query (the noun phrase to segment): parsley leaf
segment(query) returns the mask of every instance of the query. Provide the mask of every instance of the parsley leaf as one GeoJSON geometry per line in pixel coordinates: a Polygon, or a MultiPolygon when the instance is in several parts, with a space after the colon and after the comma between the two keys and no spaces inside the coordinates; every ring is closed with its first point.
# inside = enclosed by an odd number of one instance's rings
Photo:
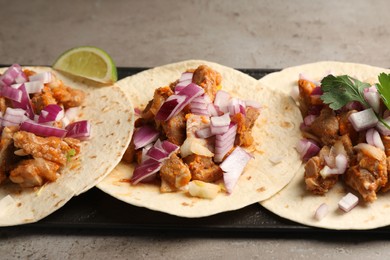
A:
{"type": "Polygon", "coordinates": [[[370,87],[369,83],[364,83],[347,75],[337,76],[329,75],[322,79],[321,83],[321,87],[324,93],[321,97],[325,104],[328,104],[330,108],[334,110],[338,110],[348,103],[353,101],[357,101],[361,103],[367,107],[369,107],[363,95],[364,89],[370,87]]]}
{"type": "Polygon", "coordinates": [[[383,103],[385,104],[388,109],[390,109],[390,74],[382,73],[378,76],[379,83],[377,84],[376,85],[377,89],[380,94],[382,98],[383,103]]]}

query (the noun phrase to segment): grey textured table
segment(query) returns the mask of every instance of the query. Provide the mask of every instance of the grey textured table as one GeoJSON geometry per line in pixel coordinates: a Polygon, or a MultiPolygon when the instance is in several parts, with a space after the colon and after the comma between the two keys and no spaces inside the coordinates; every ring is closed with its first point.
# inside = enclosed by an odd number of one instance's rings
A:
{"type": "MultiPolygon", "coordinates": [[[[110,53],[118,66],[133,67],[150,67],[187,59],[205,59],[238,68],[279,68],[323,60],[335,60],[364,63],[384,67],[390,67],[390,20],[388,14],[390,3],[384,0],[372,1],[275,1],[123,1],[10,1],[0,0],[0,15],[3,25],[0,30],[0,64],[14,63],[38,65],[51,64],[62,51],[78,45],[92,45],[101,47],[110,53]]],[[[195,236],[188,234],[161,234],[154,232],[99,232],[71,230],[65,231],[34,232],[22,229],[0,229],[0,259],[22,258],[37,259],[161,259],[219,259],[223,257],[227,259],[274,259],[353,258],[370,259],[383,258],[390,254],[387,240],[382,238],[372,239],[346,237],[342,239],[302,237],[283,235],[225,237],[209,235],[195,236]]]]}

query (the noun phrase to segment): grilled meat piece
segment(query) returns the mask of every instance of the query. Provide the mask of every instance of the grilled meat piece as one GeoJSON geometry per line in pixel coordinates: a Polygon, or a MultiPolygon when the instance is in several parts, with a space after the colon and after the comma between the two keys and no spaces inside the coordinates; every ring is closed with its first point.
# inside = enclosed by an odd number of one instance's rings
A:
{"type": "Polygon", "coordinates": [[[338,175],[336,174],[330,175],[325,178],[323,178],[320,172],[325,166],[325,156],[329,156],[330,152],[330,148],[328,146],[324,146],[320,151],[319,155],[309,159],[305,166],[305,173],[304,177],[306,185],[306,189],[316,194],[322,195],[329,191],[338,181],[338,175]]]}
{"type": "Polygon", "coordinates": [[[160,175],[162,183],[160,188],[161,192],[170,192],[179,190],[189,183],[191,179],[191,174],[189,169],[187,165],[178,157],[176,153],[173,153],[168,160],[166,160],[160,170],[160,175]]]}
{"type": "Polygon", "coordinates": [[[253,137],[251,132],[256,120],[260,114],[260,110],[253,107],[247,107],[246,110],[246,115],[244,116],[243,114],[239,113],[235,114],[232,118],[232,122],[235,122],[237,125],[237,134],[235,142],[235,145],[239,146],[246,147],[250,146],[253,142],[253,137]]]}
{"type": "Polygon", "coordinates": [[[303,117],[307,116],[310,112],[316,110],[316,111],[321,109],[323,103],[322,102],[318,97],[319,96],[313,96],[312,93],[316,86],[314,83],[304,79],[299,79],[298,81],[299,93],[298,101],[300,110],[303,117]]]}
{"type": "Polygon", "coordinates": [[[9,177],[11,181],[18,184],[22,187],[32,187],[41,186],[47,181],[54,181],[58,178],[59,174],[57,172],[60,167],[59,165],[53,162],[40,158],[36,158],[34,159],[30,159],[21,161],[10,173],[9,177]]]}
{"type": "Polygon", "coordinates": [[[40,137],[28,132],[23,131],[19,131],[13,135],[14,147],[22,149],[25,154],[31,155],[35,158],[43,158],[50,161],[54,162],[62,166],[66,164],[68,152],[72,149],[76,150],[76,155],[80,150],[80,141],[76,139],[70,138],[66,138],[62,139],[57,137],[40,137]]]}
{"type": "Polygon", "coordinates": [[[69,87],[62,85],[61,86],[55,87],[51,89],[53,96],[58,103],[59,105],[63,105],[65,109],[69,109],[68,108],[80,106],[83,102],[85,98],[85,93],[82,91],[77,89],[73,89],[69,87]]]}
{"type": "Polygon", "coordinates": [[[57,104],[57,102],[55,98],[54,99],[53,94],[49,86],[44,86],[41,93],[39,93],[33,94],[33,97],[31,99],[32,106],[34,111],[36,114],[40,114],[41,110],[45,108],[47,105],[52,104],[57,104]]]}
{"type": "Polygon", "coordinates": [[[206,94],[210,97],[212,101],[214,101],[216,93],[218,90],[218,86],[221,84],[222,78],[220,74],[209,67],[205,65],[200,65],[194,72],[193,76],[192,81],[193,82],[200,86],[204,89],[206,94]]]}
{"type": "Polygon", "coordinates": [[[372,202],[377,199],[376,192],[386,185],[388,181],[387,164],[385,153],[380,149],[375,147],[368,144],[362,143],[355,147],[357,151],[357,165],[350,167],[344,175],[345,183],[360,193],[360,194],[366,202],[372,202]]]}
{"type": "Polygon", "coordinates": [[[177,145],[181,146],[186,138],[186,122],[185,113],[186,112],[182,111],[175,116],[174,116],[168,120],[161,123],[163,131],[169,141],[177,145]]]}
{"type": "Polygon", "coordinates": [[[12,140],[13,135],[17,130],[18,132],[18,127],[5,127],[2,132],[0,143],[0,184],[7,178],[7,174],[14,165],[18,161],[19,157],[14,154],[15,149],[13,145],[13,138],[12,140]]]}
{"type": "Polygon", "coordinates": [[[221,168],[213,162],[212,158],[195,154],[191,154],[193,155],[188,156],[183,159],[188,166],[192,176],[193,181],[194,180],[198,180],[206,182],[214,182],[222,178],[223,176],[223,172],[221,168]]]}
{"type": "Polygon", "coordinates": [[[320,139],[323,145],[333,145],[338,138],[339,128],[339,123],[337,118],[333,110],[328,107],[324,107],[321,111],[320,115],[313,122],[310,127],[310,131],[316,136],[320,139]]]}

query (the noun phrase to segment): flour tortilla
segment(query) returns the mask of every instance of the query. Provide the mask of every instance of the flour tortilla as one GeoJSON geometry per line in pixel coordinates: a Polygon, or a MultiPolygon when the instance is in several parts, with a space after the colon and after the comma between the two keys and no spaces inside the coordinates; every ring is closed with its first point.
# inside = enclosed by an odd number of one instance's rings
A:
{"type": "MultiPolygon", "coordinates": [[[[338,208],[338,201],[350,191],[347,187],[339,183],[327,193],[323,196],[314,195],[306,190],[304,180],[304,167],[302,166],[298,171],[293,180],[286,187],[271,198],[261,202],[264,207],[281,217],[300,223],[311,226],[329,229],[347,230],[356,229],[370,229],[390,225],[390,193],[378,193],[378,200],[372,203],[366,203],[360,202],[358,206],[346,213],[338,208]],[[322,203],[326,203],[329,207],[329,211],[328,215],[319,221],[314,218],[314,214],[316,210],[322,203]]],[[[390,70],[361,64],[334,62],[321,62],[284,69],[280,72],[270,74],[260,80],[261,83],[273,89],[288,93],[297,82],[300,73],[302,73],[311,79],[318,80],[330,72],[336,75],[341,75],[346,74],[354,77],[360,80],[369,82],[376,81],[378,76],[381,72],[390,73],[390,70]]],[[[359,193],[351,191],[355,194],[359,193]]]]}
{"type": "MultiPolygon", "coordinates": [[[[82,142],[79,161],[69,165],[61,171],[61,176],[54,182],[46,184],[39,188],[21,188],[14,184],[0,185],[0,226],[9,226],[35,222],[47,216],[61,207],[74,196],[86,191],[94,186],[117,165],[130,141],[133,132],[134,116],[132,105],[123,92],[116,86],[95,87],[89,86],[84,82],[77,80],[46,67],[23,67],[38,72],[51,71],[68,86],[85,91],[86,99],[81,108],[81,119],[87,119],[91,124],[92,137],[88,140],[82,142]],[[11,195],[11,201],[7,195],[11,195]]],[[[1,68],[0,73],[4,72],[7,68],[1,68]]]]}
{"type": "Polygon", "coordinates": [[[257,100],[263,107],[253,130],[253,134],[255,141],[253,146],[246,149],[256,157],[251,160],[245,169],[231,195],[222,192],[213,200],[191,197],[184,192],[160,193],[158,185],[148,184],[138,184],[134,186],[125,180],[130,180],[135,166],[121,162],[110,175],[96,186],[103,191],[129,204],[184,217],[203,217],[226,211],[235,210],[268,198],[284,187],[291,179],[301,164],[299,157],[294,147],[298,140],[300,115],[299,111],[288,96],[265,88],[255,79],[236,70],[214,63],[197,60],[191,60],[163,66],[148,70],[119,81],[118,84],[127,95],[135,107],[144,108],[153,95],[155,89],[169,84],[180,78],[181,73],[191,68],[195,68],[204,63],[222,74],[222,89],[227,91],[237,98],[257,100]],[[279,163],[272,163],[279,159],[279,163]]]}

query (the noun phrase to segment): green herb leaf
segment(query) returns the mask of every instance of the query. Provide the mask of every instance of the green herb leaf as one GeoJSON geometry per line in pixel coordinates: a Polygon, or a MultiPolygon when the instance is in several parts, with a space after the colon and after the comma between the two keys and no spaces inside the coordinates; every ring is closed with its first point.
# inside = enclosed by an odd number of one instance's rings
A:
{"type": "Polygon", "coordinates": [[[72,157],[76,155],[76,150],[74,149],[70,149],[67,153],[66,155],[67,161],[70,161],[72,157]]]}
{"type": "Polygon", "coordinates": [[[367,83],[362,82],[347,75],[337,76],[329,75],[322,79],[321,83],[321,87],[324,93],[320,96],[326,105],[327,103],[332,110],[337,110],[341,108],[350,102],[354,101],[358,101],[364,105],[369,107],[363,96],[364,89],[371,86],[367,83]]]}
{"type": "Polygon", "coordinates": [[[390,108],[390,74],[382,73],[378,76],[379,84],[376,84],[376,87],[382,98],[383,102],[389,110],[390,108]]]}

